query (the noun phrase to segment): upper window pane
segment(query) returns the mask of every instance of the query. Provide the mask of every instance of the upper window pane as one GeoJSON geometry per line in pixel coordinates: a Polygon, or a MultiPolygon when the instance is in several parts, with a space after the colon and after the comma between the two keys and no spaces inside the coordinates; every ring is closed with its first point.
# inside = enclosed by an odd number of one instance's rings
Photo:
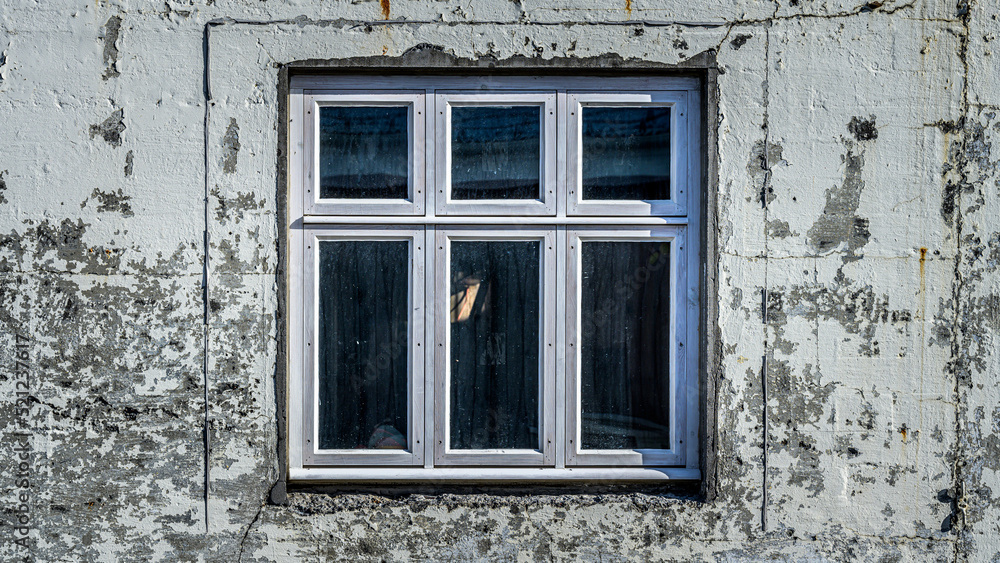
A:
{"type": "Polygon", "coordinates": [[[450,347],[451,449],[538,449],[539,443],[540,242],[536,241],[460,241],[451,244],[450,347]]]}
{"type": "Polygon", "coordinates": [[[409,158],[409,108],[405,106],[322,106],[319,110],[319,153],[320,199],[346,198],[405,199],[409,197],[408,180],[409,158]]]}
{"type": "Polygon", "coordinates": [[[408,347],[409,242],[403,241],[321,241],[319,245],[318,340],[318,445],[320,449],[407,449],[408,347]]]}
{"type": "Polygon", "coordinates": [[[451,110],[451,200],[511,199],[540,200],[541,106],[454,106],[451,110]]]}
{"type": "Polygon", "coordinates": [[[586,242],[582,245],[580,382],[581,404],[581,447],[587,449],[669,449],[669,351],[671,347],[670,312],[669,242],[586,242]]]}
{"type": "Polygon", "coordinates": [[[670,200],[670,107],[582,107],[582,199],[609,200],[670,200]]]}

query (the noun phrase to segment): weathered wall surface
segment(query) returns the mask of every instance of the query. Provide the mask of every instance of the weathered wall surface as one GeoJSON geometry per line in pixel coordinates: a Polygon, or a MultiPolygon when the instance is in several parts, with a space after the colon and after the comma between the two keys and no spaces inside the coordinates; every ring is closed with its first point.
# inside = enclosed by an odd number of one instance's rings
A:
{"type": "Polygon", "coordinates": [[[954,560],[1000,560],[1000,212],[1000,83],[998,5],[989,1],[723,1],[627,0],[595,7],[592,1],[447,0],[428,2],[202,0],[35,2],[0,0],[0,281],[0,560],[305,560],[954,560]],[[673,64],[713,50],[719,66],[718,177],[719,333],[714,467],[711,498],[690,500],[648,494],[470,495],[289,495],[286,507],[266,503],[278,475],[276,393],[282,321],[278,314],[280,265],[279,72],[292,61],[412,54],[416,48],[463,60],[619,58],[673,64]],[[205,499],[204,405],[208,394],[210,500],[205,499]],[[203,299],[206,224],[210,296],[203,299]],[[205,86],[205,63],[211,68],[209,100],[205,86]]]}

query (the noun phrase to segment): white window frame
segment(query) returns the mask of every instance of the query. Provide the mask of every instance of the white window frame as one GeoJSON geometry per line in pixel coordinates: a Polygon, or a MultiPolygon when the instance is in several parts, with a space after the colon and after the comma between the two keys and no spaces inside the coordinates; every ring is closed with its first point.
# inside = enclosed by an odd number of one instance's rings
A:
{"type": "Polygon", "coordinates": [[[374,228],[356,227],[348,230],[325,227],[314,227],[306,230],[303,260],[304,281],[306,285],[304,293],[304,373],[310,375],[303,378],[302,416],[304,427],[300,437],[304,464],[311,465],[346,466],[363,465],[418,465],[424,462],[424,429],[422,413],[424,404],[424,334],[423,307],[425,302],[424,291],[425,236],[423,228],[374,228]],[[318,280],[319,244],[325,241],[407,241],[409,248],[408,334],[407,363],[410,375],[407,387],[408,422],[407,449],[342,449],[322,450],[318,448],[318,399],[318,371],[317,364],[319,351],[318,334],[318,280]]]}
{"type": "Polygon", "coordinates": [[[687,298],[687,287],[697,279],[687,268],[688,254],[684,252],[685,243],[685,228],[674,226],[628,227],[614,229],[585,227],[567,231],[567,247],[566,332],[567,336],[566,371],[569,376],[574,376],[575,382],[567,385],[567,412],[566,428],[573,433],[567,437],[566,447],[567,465],[592,466],[668,466],[682,464],[686,454],[685,445],[697,437],[685,431],[692,423],[687,416],[688,403],[684,400],[686,391],[684,375],[691,365],[697,366],[697,356],[691,358],[690,345],[686,351],[685,342],[695,342],[687,328],[697,321],[697,302],[687,298]],[[633,450],[582,450],[580,446],[582,426],[581,421],[580,335],[581,319],[581,270],[582,242],[650,242],[663,241],[670,244],[669,264],[670,294],[670,320],[672,347],[669,353],[670,411],[672,422],[669,428],[671,448],[664,450],[637,449],[633,450]],[[679,419],[688,424],[676,424],[679,419]]]}
{"type": "Polygon", "coordinates": [[[568,174],[568,214],[591,216],[631,216],[642,215],[665,216],[683,216],[687,214],[685,202],[688,194],[689,150],[671,150],[670,181],[671,198],[664,200],[636,201],[582,199],[582,127],[583,107],[670,107],[670,147],[680,147],[691,134],[690,127],[696,127],[694,120],[690,119],[689,97],[695,93],[680,91],[653,91],[649,92],[613,93],[567,93],[567,104],[569,113],[568,126],[568,162],[570,166],[568,174]]]}
{"type": "Polygon", "coordinates": [[[436,348],[435,390],[439,407],[434,409],[435,431],[435,465],[445,466],[454,465],[470,466],[487,465],[514,466],[532,466],[553,465],[555,457],[555,372],[556,282],[554,274],[556,259],[554,230],[513,227],[506,229],[463,227],[436,230],[436,307],[436,348]],[[539,444],[535,450],[510,449],[486,450],[454,450],[450,448],[451,395],[450,390],[451,363],[450,359],[451,341],[449,297],[451,246],[452,241],[538,241],[540,245],[539,314],[539,402],[539,444]]]}
{"type": "Polygon", "coordinates": [[[439,93],[435,94],[436,127],[435,144],[437,148],[437,214],[473,216],[482,215],[513,216],[536,215],[555,215],[556,210],[557,168],[556,146],[556,92],[535,93],[511,92],[499,94],[439,93]],[[540,199],[536,201],[528,200],[451,200],[451,111],[453,107],[500,106],[536,106],[541,109],[540,144],[540,199]]]}
{"type": "Polygon", "coordinates": [[[306,215],[423,215],[426,198],[425,161],[426,118],[422,92],[399,92],[374,94],[370,91],[355,90],[343,92],[306,95],[303,121],[312,125],[304,129],[304,145],[311,149],[304,152],[305,157],[302,193],[306,215]],[[319,112],[321,107],[339,107],[364,106],[407,107],[410,130],[408,150],[408,196],[402,199],[368,199],[320,198],[319,157],[319,112]]]}
{"type": "Polygon", "coordinates": [[[699,390],[700,230],[699,195],[702,188],[701,103],[699,79],[683,77],[399,76],[295,76],[291,81],[289,95],[288,333],[287,430],[289,480],[301,482],[531,482],[601,481],[629,482],[700,479],[698,434],[699,390]],[[345,240],[408,239],[412,240],[409,451],[315,451],[305,437],[315,435],[315,371],[310,341],[315,327],[315,264],[309,253],[323,237],[345,240]],[[578,451],[579,399],[575,343],[580,240],[670,240],[674,340],[671,352],[671,450],[578,451]],[[541,355],[540,391],[541,422],[539,451],[450,450],[447,446],[447,384],[449,240],[467,240],[543,240],[541,355]],[[448,141],[445,104],[515,105],[519,102],[543,106],[542,201],[455,202],[447,200],[448,141]],[[409,200],[309,200],[316,191],[317,109],[321,104],[367,105],[380,104],[412,106],[411,184],[409,200]],[[579,201],[580,149],[579,107],[587,106],[666,105],[671,106],[671,200],[651,202],[579,201]]]}

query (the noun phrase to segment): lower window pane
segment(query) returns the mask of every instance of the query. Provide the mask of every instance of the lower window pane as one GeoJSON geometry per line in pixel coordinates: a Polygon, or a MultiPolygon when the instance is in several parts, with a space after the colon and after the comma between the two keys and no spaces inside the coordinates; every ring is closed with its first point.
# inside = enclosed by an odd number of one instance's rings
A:
{"type": "Polygon", "coordinates": [[[669,353],[671,342],[669,327],[669,242],[583,242],[582,249],[580,374],[581,380],[581,447],[585,449],[669,449],[669,353]]]}
{"type": "Polygon", "coordinates": [[[319,449],[406,449],[408,430],[407,420],[409,252],[407,241],[321,241],[319,245],[318,408],[319,449]]]}
{"type": "Polygon", "coordinates": [[[462,241],[451,244],[450,329],[451,333],[450,364],[450,448],[455,449],[537,449],[539,445],[539,429],[540,241],[462,241]]]}

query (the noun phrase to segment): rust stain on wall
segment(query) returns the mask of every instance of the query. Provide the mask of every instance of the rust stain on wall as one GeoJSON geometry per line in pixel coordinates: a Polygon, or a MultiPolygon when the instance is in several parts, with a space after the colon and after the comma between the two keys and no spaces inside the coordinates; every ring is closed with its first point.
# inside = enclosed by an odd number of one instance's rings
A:
{"type": "Polygon", "coordinates": [[[382,12],[383,18],[387,20],[390,18],[390,8],[391,8],[389,0],[380,0],[380,4],[382,12]]]}
{"type": "Polygon", "coordinates": [[[631,0],[626,0],[625,3],[625,10],[630,20],[632,13],[632,4],[631,0]]]}

